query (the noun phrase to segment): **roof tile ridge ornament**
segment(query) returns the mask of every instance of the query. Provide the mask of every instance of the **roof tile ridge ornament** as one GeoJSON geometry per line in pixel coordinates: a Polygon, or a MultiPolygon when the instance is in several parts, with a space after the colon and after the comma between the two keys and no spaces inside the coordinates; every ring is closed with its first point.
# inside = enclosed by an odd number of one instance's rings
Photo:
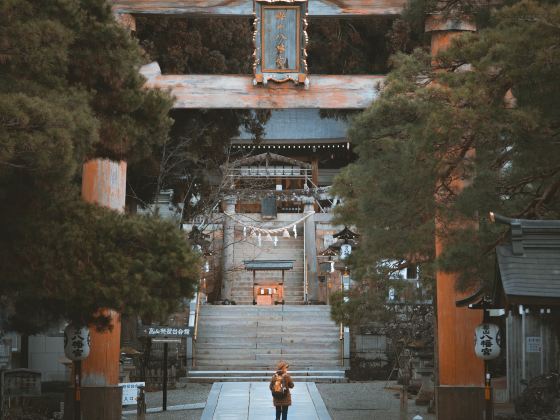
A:
{"type": "Polygon", "coordinates": [[[253,42],[254,46],[253,59],[254,86],[262,85],[266,86],[270,80],[276,83],[282,83],[291,81],[296,85],[302,85],[307,90],[309,86],[307,55],[308,36],[307,32],[308,22],[308,0],[253,0],[253,42]]]}
{"type": "Polygon", "coordinates": [[[489,214],[491,222],[496,223],[505,224],[510,226],[510,231],[513,254],[516,255],[524,255],[523,236],[522,219],[515,219],[503,216],[494,212],[490,212],[489,214]]]}

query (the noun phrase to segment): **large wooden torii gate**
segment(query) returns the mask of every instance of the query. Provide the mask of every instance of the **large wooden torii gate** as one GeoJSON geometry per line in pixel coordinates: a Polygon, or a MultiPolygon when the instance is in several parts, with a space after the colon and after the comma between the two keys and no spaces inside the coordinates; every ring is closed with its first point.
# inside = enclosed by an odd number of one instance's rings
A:
{"type": "MultiPolygon", "coordinates": [[[[253,86],[252,76],[234,75],[162,75],[156,62],[140,70],[147,80],[146,88],[168,89],[175,97],[175,108],[235,108],[239,109],[278,108],[307,108],[364,109],[377,97],[378,85],[384,81],[384,76],[371,76],[309,75],[310,87],[271,83],[267,86],[253,86]]],[[[438,302],[438,344],[440,390],[444,390],[438,401],[438,409],[446,413],[439,416],[443,420],[477,420],[482,418],[469,409],[477,395],[475,391],[482,385],[482,364],[473,357],[472,338],[475,324],[481,319],[479,314],[467,313],[454,307],[458,296],[454,290],[455,276],[439,272],[437,276],[438,302]],[[443,396],[449,401],[441,406],[443,396]]],[[[134,14],[251,16],[253,12],[253,0],[112,0],[113,11],[122,24],[132,28],[135,24],[134,14]]],[[[401,12],[407,0],[309,0],[309,15],[313,17],[346,17],[372,15],[395,15],[401,12]]],[[[449,44],[450,35],[466,29],[456,22],[440,22],[436,23],[426,29],[432,32],[432,52],[449,44]]],[[[105,378],[112,377],[113,367],[92,357],[89,368],[105,378]]],[[[116,340],[111,351],[111,360],[118,362],[118,334],[116,329],[105,334],[115,337],[107,341],[116,340]]],[[[106,350],[92,348],[92,353],[101,350],[104,356],[106,350]]],[[[120,413],[115,413],[114,418],[120,418],[120,413]]],[[[441,253],[441,243],[437,249],[441,253]]]]}

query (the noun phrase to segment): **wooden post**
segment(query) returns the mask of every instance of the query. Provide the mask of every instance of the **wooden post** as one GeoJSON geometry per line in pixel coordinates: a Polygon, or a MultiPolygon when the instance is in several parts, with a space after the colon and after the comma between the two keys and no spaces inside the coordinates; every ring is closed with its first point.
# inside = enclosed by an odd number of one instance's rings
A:
{"type": "Polygon", "coordinates": [[[403,382],[401,394],[400,399],[400,417],[399,415],[400,420],[408,420],[408,373],[405,373],[403,378],[403,382]]]}
{"type": "Polygon", "coordinates": [[[137,420],[145,420],[146,409],[145,392],[145,387],[141,385],[138,388],[137,412],[137,420]]]}
{"type": "MultiPolygon", "coordinates": [[[[484,377],[484,364],[475,356],[472,336],[476,326],[482,322],[482,311],[456,307],[456,301],[465,296],[456,291],[457,274],[438,271],[436,275],[437,303],[437,346],[438,386],[436,390],[436,403],[438,418],[461,420],[482,420],[483,413],[484,377]]],[[[449,47],[453,38],[465,31],[476,31],[475,25],[465,16],[456,17],[439,15],[430,15],[426,22],[426,31],[432,33],[431,48],[433,67],[438,67],[437,54],[449,47]]],[[[442,255],[445,245],[441,232],[448,223],[463,223],[459,221],[446,221],[437,216],[435,246],[436,256],[442,255]]],[[[459,193],[468,181],[456,181],[453,187],[459,193]]]]}
{"type": "Polygon", "coordinates": [[[168,373],[167,371],[168,367],[168,343],[164,342],[163,368],[163,380],[162,395],[163,393],[162,400],[162,411],[167,411],[167,391],[168,373]]]}
{"type": "MultiPolygon", "coordinates": [[[[305,268],[307,275],[308,302],[318,303],[318,284],[316,234],[315,217],[312,215],[305,219],[304,224],[304,240],[305,268]]],[[[304,213],[314,212],[314,205],[315,201],[313,197],[304,197],[304,213]]]]}
{"type": "Polygon", "coordinates": [[[485,362],[485,372],[486,370],[485,377],[485,420],[493,420],[494,416],[493,415],[493,395],[491,383],[491,375],[488,369],[488,364],[489,363],[485,362]]]}
{"type": "Polygon", "coordinates": [[[81,360],[76,360],[78,361],[74,361],[74,420],[81,420],[82,416],[81,415],[81,406],[80,402],[81,398],[80,392],[81,384],[81,360]]]}
{"type": "MultiPolygon", "coordinates": [[[[82,385],[81,389],[82,413],[84,420],[120,420],[122,409],[121,401],[122,397],[122,389],[118,387],[119,379],[120,344],[121,327],[120,314],[109,308],[99,308],[100,314],[111,317],[110,330],[101,333],[94,327],[90,328],[91,348],[89,356],[82,363],[82,385]]],[[[116,162],[105,159],[96,159],[85,163],[83,168],[82,189],[82,198],[86,201],[124,213],[126,188],[126,162],[116,162]]]]}

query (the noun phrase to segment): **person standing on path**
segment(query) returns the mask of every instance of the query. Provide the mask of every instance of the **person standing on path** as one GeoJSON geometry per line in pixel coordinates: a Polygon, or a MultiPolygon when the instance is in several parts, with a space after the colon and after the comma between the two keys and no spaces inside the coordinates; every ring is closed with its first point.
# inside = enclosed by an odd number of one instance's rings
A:
{"type": "Polygon", "coordinates": [[[276,420],[287,420],[288,407],[291,405],[291,396],[290,389],[294,387],[294,383],[287,371],[289,364],[284,361],[280,361],[277,365],[277,370],[271,380],[269,387],[273,395],[273,404],[276,408],[276,420]]]}

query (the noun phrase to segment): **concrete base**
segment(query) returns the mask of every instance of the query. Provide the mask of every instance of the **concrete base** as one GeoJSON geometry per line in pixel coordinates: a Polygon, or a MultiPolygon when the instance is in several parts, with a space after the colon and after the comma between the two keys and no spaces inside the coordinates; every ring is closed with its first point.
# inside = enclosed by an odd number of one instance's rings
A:
{"type": "Polygon", "coordinates": [[[111,387],[85,387],[81,388],[81,407],[82,419],[74,419],[74,388],[68,388],[65,394],[65,401],[64,420],[121,420],[122,414],[122,388],[115,386],[111,387]]]}
{"type": "Polygon", "coordinates": [[[440,386],[436,388],[436,395],[437,415],[438,419],[447,420],[484,420],[485,401],[484,396],[484,387],[470,386],[440,386]]]}

